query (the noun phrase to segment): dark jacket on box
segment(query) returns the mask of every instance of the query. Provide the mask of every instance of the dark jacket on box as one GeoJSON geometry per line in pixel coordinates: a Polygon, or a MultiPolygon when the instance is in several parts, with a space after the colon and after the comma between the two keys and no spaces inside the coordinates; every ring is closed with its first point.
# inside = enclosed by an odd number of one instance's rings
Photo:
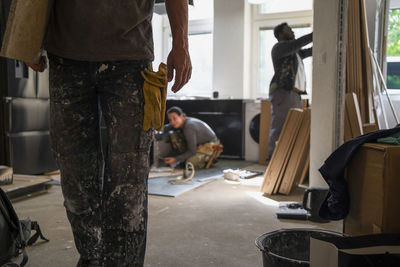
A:
{"type": "Polygon", "coordinates": [[[335,150],[325,161],[323,166],[319,170],[324,179],[329,184],[329,191],[326,198],[322,204],[319,212],[319,216],[324,219],[331,220],[341,220],[349,213],[349,197],[347,184],[344,178],[344,171],[346,167],[359,147],[363,144],[369,142],[375,142],[379,138],[386,137],[394,134],[400,132],[400,125],[395,126],[397,127],[391,129],[374,131],[355,138],[348,141],[335,150]]]}

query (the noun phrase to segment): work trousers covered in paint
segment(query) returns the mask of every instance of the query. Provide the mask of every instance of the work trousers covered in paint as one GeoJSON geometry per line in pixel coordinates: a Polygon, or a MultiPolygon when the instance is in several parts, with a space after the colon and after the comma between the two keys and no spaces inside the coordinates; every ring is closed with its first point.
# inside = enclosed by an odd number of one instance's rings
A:
{"type": "Polygon", "coordinates": [[[285,121],[288,113],[291,108],[302,108],[302,104],[300,95],[294,91],[291,91],[283,89],[277,89],[270,95],[271,111],[271,123],[269,136],[268,149],[268,160],[272,157],[273,152],[275,148],[275,144],[278,140],[285,121]]]}
{"type": "Polygon", "coordinates": [[[149,151],[153,136],[153,131],[142,131],[144,101],[142,88],[143,82],[140,71],[147,67],[148,61],[87,62],[70,60],[50,55],[50,132],[52,147],[61,175],[61,182],[65,208],[73,231],[76,246],[82,258],[88,260],[99,260],[103,266],[143,266],[146,241],[147,209],[147,181],[149,169],[149,151]],[[108,144],[106,148],[101,148],[101,140],[99,115],[101,109],[107,130],[106,138],[108,144]]]}

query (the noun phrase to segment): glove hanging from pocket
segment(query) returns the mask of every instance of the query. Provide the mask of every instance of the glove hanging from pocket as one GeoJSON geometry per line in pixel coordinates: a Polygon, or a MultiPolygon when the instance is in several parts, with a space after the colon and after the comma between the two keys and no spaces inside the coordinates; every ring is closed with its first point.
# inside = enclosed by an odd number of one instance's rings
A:
{"type": "Polygon", "coordinates": [[[146,131],[153,127],[157,130],[161,130],[163,127],[165,118],[166,106],[167,84],[168,84],[167,77],[167,67],[164,63],[160,63],[158,72],[152,71],[151,66],[143,71],[140,72],[144,79],[143,89],[145,105],[144,106],[144,111],[143,130],[146,131]]]}

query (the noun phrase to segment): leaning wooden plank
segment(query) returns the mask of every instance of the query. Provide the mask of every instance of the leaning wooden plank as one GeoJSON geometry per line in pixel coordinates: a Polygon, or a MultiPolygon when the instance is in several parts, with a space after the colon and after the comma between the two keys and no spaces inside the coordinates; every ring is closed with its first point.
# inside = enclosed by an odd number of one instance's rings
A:
{"type": "Polygon", "coordinates": [[[358,137],[359,136],[363,134],[362,121],[360,111],[358,104],[357,96],[353,93],[347,93],[345,97],[345,106],[347,110],[347,114],[349,119],[351,131],[352,133],[352,138],[358,137]]]}
{"type": "Polygon", "coordinates": [[[346,107],[345,106],[344,119],[344,140],[345,142],[353,138],[353,136],[350,124],[350,120],[348,115],[348,111],[346,107]]]}
{"type": "Polygon", "coordinates": [[[264,178],[263,183],[261,187],[261,191],[267,194],[272,194],[276,181],[277,177],[273,177],[271,173],[275,173],[275,169],[281,162],[281,150],[279,149],[281,142],[279,141],[283,140],[283,136],[286,131],[287,133],[287,130],[289,122],[289,118],[291,118],[292,114],[292,110],[290,110],[287,116],[284,124],[279,138],[276,144],[275,148],[268,165],[266,170],[264,174],[264,178]]]}
{"type": "Polygon", "coordinates": [[[266,161],[268,154],[268,145],[269,135],[271,116],[271,112],[270,101],[268,100],[262,100],[261,103],[261,109],[260,124],[259,145],[259,158],[258,163],[261,165],[266,165],[266,161]]]}
{"type": "Polygon", "coordinates": [[[264,180],[261,189],[261,191],[267,194],[272,194],[274,190],[281,175],[281,172],[286,168],[288,154],[290,154],[293,147],[293,140],[295,137],[297,135],[303,113],[303,110],[299,109],[291,109],[288,114],[281,132],[279,139],[264,176],[264,180]]]}
{"type": "Polygon", "coordinates": [[[12,0],[4,36],[1,48],[0,55],[7,58],[15,59],[33,63],[39,63],[42,45],[46,31],[49,11],[50,10],[49,6],[50,0],[12,0]]]}
{"type": "Polygon", "coordinates": [[[287,151],[284,155],[284,157],[282,161],[283,163],[281,167],[279,169],[279,173],[277,181],[274,188],[273,193],[274,194],[278,193],[281,182],[289,160],[290,156],[293,151],[294,145],[301,125],[302,119],[303,121],[304,112],[303,110],[299,110],[303,112],[295,114],[294,114],[297,118],[293,124],[292,122],[292,127],[290,127],[291,131],[290,139],[287,142],[287,151]]]}
{"type": "Polygon", "coordinates": [[[373,101],[370,96],[371,96],[370,92],[373,91],[373,80],[372,65],[369,42],[368,28],[367,19],[367,14],[366,9],[365,0],[360,0],[361,4],[360,7],[361,21],[360,19],[361,25],[362,46],[363,58],[363,67],[364,85],[362,89],[362,94],[364,99],[366,116],[367,117],[363,118],[363,123],[371,122],[370,117],[371,105],[371,101],[373,101]]]}
{"type": "Polygon", "coordinates": [[[310,131],[311,109],[305,109],[304,113],[300,128],[296,139],[295,140],[293,150],[288,160],[287,166],[283,176],[281,184],[279,188],[279,193],[289,195],[295,182],[299,180],[301,172],[304,169],[309,148],[310,142],[310,131]]]}
{"type": "Polygon", "coordinates": [[[292,130],[292,134],[288,142],[288,149],[286,154],[284,154],[283,165],[279,170],[279,174],[278,179],[273,192],[274,194],[278,193],[283,177],[284,174],[286,170],[289,159],[293,151],[295,144],[296,140],[298,136],[301,125],[303,121],[303,116],[304,118],[305,114],[304,110],[300,110],[304,112],[295,114],[297,117],[296,123],[293,123],[291,128],[292,130]]]}
{"type": "Polygon", "coordinates": [[[310,160],[310,151],[309,149],[308,154],[306,160],[305,167],[301,173],[299,181],[298,185],[299,184],[304,184],[305,181],[307,177],[309,172],[310,160]]]}
{"type": "Polygon", "coordinates": [[[288,128],[290,132],[290,135],[284,140],[281,141],[284,142],[283,149],[286,149],[286,153],[282,154],[283,156],[282,161],[281,159],[282,164],[278,167],[277,172],[277,180],[274,187],[273,191],[273,195],[274,194],[278,193],[279,189],[283,176],[283,175],[286,170],[287,164],[294,147],[295,140],[296,140],[301,123],[303,118],[304,112],[300,112],[302,113],[294,113],[293,116],[298,118],[293,120],[293,121],[288,128]]]}

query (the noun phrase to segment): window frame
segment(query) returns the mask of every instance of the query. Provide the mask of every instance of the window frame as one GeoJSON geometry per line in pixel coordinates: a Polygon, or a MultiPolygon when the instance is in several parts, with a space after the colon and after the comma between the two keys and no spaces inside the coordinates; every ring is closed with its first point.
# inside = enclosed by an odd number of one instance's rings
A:
{"type": "MultiPolygon", "coordinates": [[[[400,6],[393,6],[392,7],[390,3],[385,7],[387,7],[385,11],[386,15],[387,16],[384,16],[385,21],[384,22],[384,37],[383,37],[385,44],[384,51],[384,59],[381,66],[381,69],[383,73],[386,85],[387,85],[387,69],[388,63],[387,58],[388,60],[387,44],[389,36],[389,18],[390,10],[393,9],[399,9],[400,7],[400,6]]],[[[387,88],[387,93],[390,95],[396,96],[396,99],[400,99],[400,89],[393,89],[387,88]]]]}
{"type": "Polygon", "coordinates": [[[258,85],[259,71],[258,72],[260,48],[259,45],[259,31],[263,29],[273,29],[277,25],[283,22],[287,22],[291,26],[308,26],[312,28],[313,22],[313,11],[311,10],[276,13],[266,14],[260,14],[260,5],[254,5],[252,8],[252,15],[253,19],[252,28],[252,52],[251,59],[252,63],[251,74],[251,90],[250,94],[251,98],[268,98],[268,93],[260,93],[257,87],[258,85]]]}
{"type": "MultiPolygon", "coordinates": [[[[189,20],[188,25],[188,35],[211,34],[213,33],[213,19],[199,19],[197,20],[189,20]]],[[[163,18],[163,34],[162,57],[165,61],[166,62],[169,52],[169,39],[172,35],[168,18],[165,15],[163,18]]],[[[193,95],[189,94],[185,94],[183,90],[183,94],[180,96],[185,96],[190,97],[193,95]]],[[[170,94],[169,90],[167,94],[170,94]]]]}

